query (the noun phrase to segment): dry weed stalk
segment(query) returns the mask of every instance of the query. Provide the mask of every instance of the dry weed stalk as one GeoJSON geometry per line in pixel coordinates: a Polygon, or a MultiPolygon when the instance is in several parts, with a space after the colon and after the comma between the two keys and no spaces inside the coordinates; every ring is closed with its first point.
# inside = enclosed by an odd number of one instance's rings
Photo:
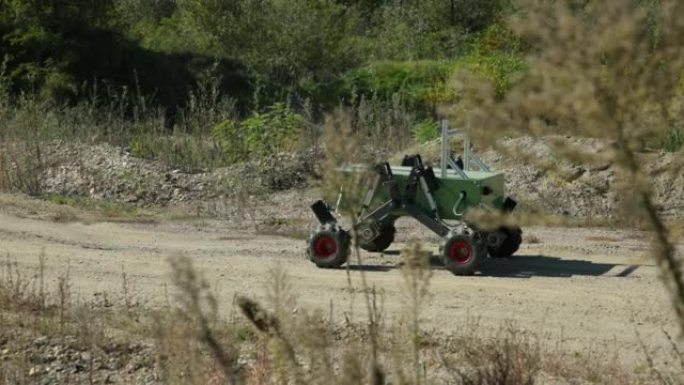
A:
{"type": "MultiPolygon", "coordinates": [[[[362,196],[364,192],[364,187],[370,185],[372,178],[372,166],[378,161],[377,157],[354,131],[352,119],[349,114],[343,111],[338,111],[326,120],[323,138],[326,163],[323,172],[325,177],[324,184],[327,198],[333,197],[336,192],[340,193],[341,210],[350,218],[351,223],[355,224],[362,208],[362,196]],[[366,172],[345,173],[340,171],[340,167],[365,164],[366,172]]],[[[381,317],[381,313],[378,308],[375,288],[371,289],[367,282],[365,273],[362,269],[359,273],[367,312],[371,354],[370,370],[373,384],[385,383],[385,376],[378,359],[378,338],[381,317]]],[[[355,226],[351,226],[352,235],[355,240],[354,244],[353,253],[358,264],[362,265],[360,246],[358,245],[355,226]]],[[[353,292],[351,273],[347,263],[347,276],[350,287],[353,292]]]]}
{"type": "Polygon", "coordinates": [[[412,349],[412,357],[411,361],[413,370],[411,383],[415,385],[426,383],[427,379],[423,375],[421,360],[421,351],[422,339],[420,326],[421,320],[420,318],[424,307],[424,303],[429,299],[429,285],[432,274],[430,263],[430,252],[424,249],[420,243],[414,242],[401,252],[401,258],[402,262],[401,269],[404,281],[404,293],[407,302],[406,307],[406,317],[408,317],[409,337],[412,349]]]}
{"type": "Polygon", "coordinates": [[[275,355],[279,364],[276,373],[279,377],[280,383],[284,384],[288,382],[286,375],[289,369],[293,372],[295,379],[295,383],[300,384],[304,383],[304,378],[294,347],[292,343],[282,330],[280,320],[274,315],[270,314],[256,302],[245,297],[237,297],[237,304],[243,314],[258,330],[269,338],[277,343],[276,348],[275,355]]]}
{"type": "MultiPolygon", "coordinates": [[[[684,332],[684,280],[681,259],[677,257],[673,229],[660,214],[655,202],[652,178],[658,174],[679,175],[684,168],[684,156],[673,160],[668,166],[658,170],[649,170],[648,158],[641,155],[684,117],[682,107],[684,56],[681,43],[684,38],[684,1],[664,0],[657,2],[636,2],[629,0],[582,2],[565,0],[549,2],[524,1],[522,10],[511,21],[511,26],[532,49],[528,55],[529,69],[502,101],[469,76],[458,77],[454,84],[464,97],[461,105],[444,109],[456,121],[463,120],[456,113],[468,108],[471,125],[471,135],[482,141],[495,145],[504,133],[537,137],[558,135],[603,138],[609,145],[600,150],[568,145],[562,136],[556,136],[550,143],[559,162],[540,166],[558,170],[564,162],[594,165],[613,165],[618,172],[619,183],[610,186],[624,204],[626,217],[646,223],[655,235],[653,255],[661,269],[661,274],[672,294],[674,307],[684,332]]],[[[524,158],[534,161],[533,154],[514,154],[524,158]]]]}
{"type": "Polygon", "coordinates": [[[269,271],[270,280],[271,284],[266,288],[268,300],[273,309],[275,316],[282,320],[287,316],[287,309],[293,309],[296,305],[296,298],[292,291],[292,288],[289,277],[285,270],[281,266],[277,266],[269,271]]]}
{"type": "Polygon", "coordinates": [[[484,337],[476,320],[469,320],[458,338],[448,342],[446,348],[434,352],[440,363],[450,376],[450,383],[465,385],[535,385],[543,365],[543,361],[547,359],[542,353],[539,341],[511,324],[504,325],[489,338],[484,337]]]}
{"type": "Polygon", "coordinates": [[[677,343],[668,332],[662,329],[663,334],[668,343],[668,348],[666,352],[669,356],[664,360],[665,367],[659,368],[655,356],[655,351],[650,350],[647,346],[638,329],[635,326],[635,332],[639,346],[645,359],[652,377],[661,385],[680,385],[684,384],[684,355],[677,343]]]}
{"type": "Polygon", "coordinates": [[[471,368],[458,371],[462,385],[482,385],[486,384],[509,385],[532,385],[536,383],[537,375],[541,367],[539,345],[529,340],[520,332],[510,328],[505,330],[492,341],[468,345],[464,351],[465,358],[471,368]]]}
{"type": "Polygon", "coordinates": [[[239,373],[237,364],[238,354],[234,346],[224,346],[212,326],[217,320],[217,304],[213,295],[209,292],[207,283],[194,268],[190,259],[186,257],[179,257],[170,260],[174,275],[174,283],[181,290],[180,301],[183,311],[183,315],[191,321],[195,328],[197,339],[207,347],[221,369],[227,382],[233,384],[237,382],[237,377],[239,373]]]}
{"type": "Polygon", "coordinates": [[[71,291],[70,268],[70,264],[71,263],[67,262],[67,266],[65,272],[58,277],[58,284],[57,291],[58,289],[59,307],[59,318],[60,332],[64,332],[68,318],[68,314],[69,308],[71,304],[71,291]]]}

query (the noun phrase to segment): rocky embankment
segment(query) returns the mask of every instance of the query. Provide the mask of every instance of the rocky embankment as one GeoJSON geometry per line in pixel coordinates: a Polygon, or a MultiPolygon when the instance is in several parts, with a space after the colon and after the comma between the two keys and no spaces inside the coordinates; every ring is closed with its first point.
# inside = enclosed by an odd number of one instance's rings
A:
{"type": "MultiPolygon", "coordinates": [[[[168,205],[207,202],[235,196],[239,194],[254,195],[310,186],[315,183],[318,165],[322,163],[324,156],[322,151],[313,149],[289,154],[278,154],[271,157],[209,171],[186,172],[166,166],[158,161],[133,157],[126,149],[102,144],[57,143],[46,149],[45,156],[48,161],[43,180],[45,193],[72,195],[134,203],[139,205],[154,204],[168,205]]],[[[503,141],[504,154],[490,149],[479,154],[492,169],[505,172],[508,192],[529,209],[574,217],[611,216],[630,202],[629,189],[616,189],[618,174],[614,166],[609,163],[594,165],[557,161],[549,144],[551,139],[538,139],[523,137],[503,141]],[[547,169],[539,164],[557,164],[557,168],[547,169]]],[[[643,154],[642,161],[651,172],[656,201],[660,210],[668,217],[681,217],[684,212],[684,169],[675,174],[658,172],[674,162],[680,154],[659,152],[643,154]]],[[[571,144],[601,152],[607,144],[597,139],[564,138],[571,144]]],[[[421,148],[425,158],[435,164],[437,151],[434,143],[421,148]]]]}

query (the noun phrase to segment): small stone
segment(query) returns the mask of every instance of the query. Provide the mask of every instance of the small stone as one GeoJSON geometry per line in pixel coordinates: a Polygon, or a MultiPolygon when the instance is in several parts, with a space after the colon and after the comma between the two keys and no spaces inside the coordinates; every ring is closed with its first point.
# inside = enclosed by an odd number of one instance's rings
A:
{"type": "Polygon", "coordinates": [[[141,367],[140,363],[136,362],[132,362],[128,364],[125,369],[129,374],[138,371],[141,367]]]}

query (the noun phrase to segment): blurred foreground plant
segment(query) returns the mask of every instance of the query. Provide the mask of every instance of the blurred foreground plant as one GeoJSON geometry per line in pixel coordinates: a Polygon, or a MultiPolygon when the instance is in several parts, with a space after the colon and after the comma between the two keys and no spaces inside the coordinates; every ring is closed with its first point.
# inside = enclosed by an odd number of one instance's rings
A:
{"type": "MultiPolygon", "coordinates": [[[[455,78],[454,85],[464,100],[460,106],[448,106],[444,109],[454,123],[468,121],[472,127],[486,127],[486,130],[470,130],[471,135],[482,142],[495,144],[505,133],[538,137],[561,134],[567,136],[601,138],[608,144],[600,150],[570,145],[560,136],[550,143],[558,160],[582,164],[611,165],[618,171],[617,181],[611,188],[623,204],[625,217],[643,223],[654,232],[653,255],[673,296],[675,310],[684,331],[684,281],[681,258],[676,255],[675,236],[676,226],[666,223],[654,200],[653,176],[661,174],[676,178],[684,168],[684,156],[672,160],[667,166],[657,170],[650,169],[648,160],[640,154],[668,134],[668,130],[683,119],[681,78],[684,73],[684,51],[680,48],[684,36],[684,2],[673,0],[638,2],[627,0],[584,2],[566,0],[551,2],[524,1],[523,10],[510,20],[512,28],[530,46],[535,47],[528,55],[529,73],[500,101],[490,85],[478,83],[476,78],[463,74],[455,78]],[[464,105],[470,106],[467,117],[456,115],[464,105]]],[[[528,161],[539,164],[533,154],[515,153],[514,158],[526,157],[528,161]]],[[[540,165],[545,169],[558,168],[561,162],[540,165]]]]}

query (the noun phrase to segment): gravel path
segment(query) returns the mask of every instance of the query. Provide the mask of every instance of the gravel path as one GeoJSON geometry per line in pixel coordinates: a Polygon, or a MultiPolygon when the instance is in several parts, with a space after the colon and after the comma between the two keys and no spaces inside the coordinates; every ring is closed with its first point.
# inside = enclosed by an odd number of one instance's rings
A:
{"type": "MultiPolygon", "coordinates": [[[[56,287],[57,278],[68,270],[75,294],[85,301],[96,299],[100,296],[122,294],[124,271],[129,292],[148,307],[174,300],[168,258],[183,255],[190,257],[214,287],[223,311],[229,313],[235,294],[248,295],[263,300],[271,279],[270,271],[280,266],[289,274],[293,292],[298,298],[298,307],[320,308],[340,322],[346,319],[362,321],[365,311],[360,279],[361,271],[380,295],[380,302],[387,318],[399,317],[404,308],[401,270],[396,267],[403,241],[393,245],[385,255],[362,253],[362,264],[352,263],[349,270],[320,270],[304,258],[304,240],[256,233],[225,222],[203,220],[166,222],[157,224],[103,223],[58,223],[0,211],[0,252],[26,268],[36,269],[40,254],[45,253],[49,286],[56,287]]],[[[515,257],[508,260],[488,260],[481,275],[458,278],[436,265],[430,285],[431,299],[425,305],[424,318],[427,326],[446,333],[459,331],[474,321],[484,330],[492,330],[510,321],[522,329],[533,331],[549,343],[570,351],[603,354],[607,352],[617,353],[621,361],[633,363],[644,362],[636,330],[648,347],[656,352],[666,344],[662,330],[677,335],[677,328],[669,297],[647,252],[647,236],[643,233],[592,228],[525,228],[526,239],[536,238],[534,243],[525,243],[515,257]]],[[[404,222],[398,227],[405,230],[412,226],[411,222],[404,222]]]]}

